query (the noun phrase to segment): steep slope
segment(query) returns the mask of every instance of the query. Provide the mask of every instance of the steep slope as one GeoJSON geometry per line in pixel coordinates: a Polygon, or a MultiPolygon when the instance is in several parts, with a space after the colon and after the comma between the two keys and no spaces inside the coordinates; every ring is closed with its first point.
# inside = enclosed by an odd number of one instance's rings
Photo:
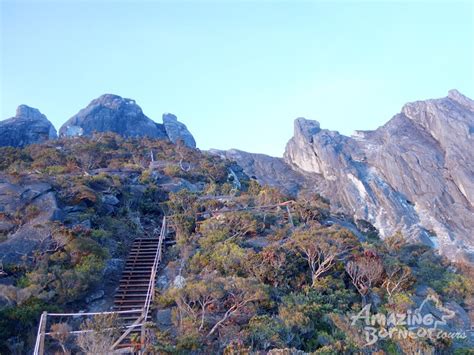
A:
{"type": "Polygon", "coordinates": [[[30,144],[41,143],[47,140],[57,138],[56,130],[49,120],[37,109],[24,105],[19,105],[15,116],[9,119],[0,122],[0,146],[4,146],[23,147],[30,144]]]}
{"type": "MultiPolygon", "coordinates": [[[[145,353],[304,353],[353,353],[357,351],[381,352],[388,348],[400,353],[453,353],[455,349],[472,349],[473,339],[418,339],[406,343],[404,336],[378,342],[368,349],[363,338],[353,336],[364,331],[363,324],[352,324],[342,319],[358,311],[366,300],[383,312],[418,308],[431,319],[439,319],[445,314],[457,313],[455,319],[448,318],[442,329],[451,334],[469,334],[473,312],[472,287],[474,269],[468,265],[452,264],[426,246],[406,244],[402,238],[391,238],[391,243],[382,243],[370,228],[357,230],[346,220],[330,215],[328,201],[307,191],[295,198],[252,181],[234,164],[207,153],[161,139],[125,138],[112,132],[68,139],[61,139],[19,149],[0,148],[0,353],[31,353],[41,313],[76,313],[70,317],[48,317],[45,322],[45,353],[68,352],[98,353],[86,342],[72,336],[62,343],[55,337],[59,319],[63,332],[96,328],[97,320],[86,316],[88,312],[136,308],[143,304],[150,287],[149,280],[157,249],[156,236],[160,233],[165,214],[170,238],[163,252],[155,290],[156,297],[149,317],[154,336],[137,339],[134,335],[128,339],[145,353]],[[370,279],[355,278],[353,266],[364,272],[370,279]],[[427,294],[432,300],[426,306],[427,294]]],[[[236,159],[247,159],[246,169],[252,168],[255,174],[265,173],[262,182],[282,185],[295,192],[311,185],[324,173],[300,173],[278,158],[233,151],[220,153],[236,159]]],[[[298,128],[306,127],[313,136],[323,133],[316,123],[298,119],[298,128]]],[[[122,317],[125,322],[134,321],[134,311],[122,317]]],[[[112,319],[106,329],[120,323],[112,319]]],[[[108,340],[117,341],[119,333],[108,340]]]]}
{"type": "MultiPolygon", "coordinates": [[[[453,89],[446,98],[415,102],[405,105],[402,110],[383,126],[374,131],[357,131],[352,138],[321,128],[318,122],[300,118],[296,119],[294,137],[288,142],[284,156],[284,162],[293,169],[289,179],[305,181],[304,186],[314,189],[330,200],[333,211],[368,221],[377,227],[382,237],[386,237],[400,229],[408,236],[439,248],[442,253],[453,259],[464,257],[474,261],[474,241],[470,234],[474,227],[474,166],[473,162],[474,102],[453,89]]],[[[246,169],[246,173],[255,175],[264,182],[263,174],[272,174],[272,170],[255,168],[263,165],[281,164],[280,159],[267,157],[262,159],[255,155],[242,154],[236,155],[228,154],[246,169]]],[[[267,181],[274,185],[284,186],[280,180],[267,181]]]]}
{"type": "Polygon", "coordinates": [[[255,179],[262,185],[277,186],[287,194],[294,195],[305,186],[310,184],[311,178],[305,174],[294,170],[281,158],[277,158],[262,154],[249,153],[235,149],[227,150],[227,151],[212,149],[210,152],[223,158],[238,162],[247,175],[255,179]]]}

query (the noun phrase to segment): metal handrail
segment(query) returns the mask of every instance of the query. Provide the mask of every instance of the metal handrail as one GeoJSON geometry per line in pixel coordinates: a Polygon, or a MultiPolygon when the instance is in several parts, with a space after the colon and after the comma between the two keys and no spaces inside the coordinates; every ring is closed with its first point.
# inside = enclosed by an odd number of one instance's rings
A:
{"type": "MultiPolygon", "coordinates": [[[[121,342],[133,329],[138,327],[142,327],[142,336],[143,338],[143,328],[146,322],[149,309],[152,299],[154,295],[154,287],[156,276],[158,266],[161,260],[162,254],[162,247],[165,236],[166,238],[167,225],[166,216],[164,216],[162,222],[157,250],[155,254],[154,262],[152,268],[148,287],[147,291],[147,295],[142,309],[142,313],[135,323],[130,326],[127,330],[113,345],[111,349],[115,349],[121,342]]],[[[142,338],[142,342],[145,340],[142,338]]]]}
{"type": "Polygon", "coordinates": [[[65,317],[72,316],[83,316],[98,315],[115,314],[119,314],[136,313],[142,310],[142,308],[138,308],[136,309],[120,311],[114,311],[96,312],[92,312],[86,313],[82,312],[76,313],[49,313],[46,315],[51,316],[65,317]]]}
{"type": "Polygon", "coordinates": [[[153,265],[147,292],[147,295],[143,309],[143,315],[145,322],[149,311],[150,304],[154,294],[154,287],[157,269],[162,257],[162,247],[165,236],[166,236],[167,224],[166,216],[164,216],[162,222],[159,239],[157,251],[155,255],[154,263],[153,265]]]}
{"type": "MultiPolygon", "coordinates": [[[[95,312],[83,313],[49,313],[43,312],[40,318],[33,355],[41,355],[40,350],[43,339],[43,337],[50,334],[43,330],[45,327],[48,316],[57,316],[61,317],[76,316],[86,316],[102,314],[118,314],[135,313],[141,310],[142,314],[131,326],[126,326],[127,330],[122,336],[127,335],[135,328],[144,326],[154,294],[154,287],[157,271],[157,269],[162,257],[162,251],[163,243],[167,233],[167,221],[166,216],[164,216],[162,222],[157,250],[155,256],[147,292],[147,296],[143,307],[139,309],[128,310],[124,311],[95,312]]],[[[86,332],[88,331],[77,331],[69,333],[79,333],[86,332]]],[[[112,348],[119,344],[116,342],[112,348]]]]}
{"type": "Polygon", "coordinates": [[[39,355],[39,350],[41,342],[42,334],[42,330],[43,324],[46,320],[46,314],[44,311],[41,315],[40,320],[38,327],[37,337],[36,340],[33,354],[35,355],[39,355]]]}
{"type": "MultiPolygon", "coordinates": [[[[42,330],[46,322],[48,317],[64,317],[87,316],[99,315],[114,314],[119,314],[136,313],[143,310],[141,308],[139,309],[128,310],[122,311],[113,311],[99,312],[95,312],[63,313],[48,313],[44,312],[41,314],[40,321],[38,327],[37,335],[34,350],[33,355],[40,355],[40,348],[43,336],[50,335],[52,332],[47,332],[42,330]]],[[[70,334],[78,334],[83,333],[88,331],[71,331],[70,334]]],[[[127,325],[125,328],[129,328],[127,325]]]]}

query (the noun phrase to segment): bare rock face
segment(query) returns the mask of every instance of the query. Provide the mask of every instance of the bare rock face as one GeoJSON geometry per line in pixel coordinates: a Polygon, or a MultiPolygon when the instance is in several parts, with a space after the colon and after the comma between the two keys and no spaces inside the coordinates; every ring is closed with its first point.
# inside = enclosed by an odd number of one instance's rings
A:
{"type": "Polygon", "coordinates": [[[164,126],[155,122],[142,113],[142,109],[133,100],[110,94],[105,94],[94,100],[85,108],[79,111],[78,113],[63,124],[59,131],[60,136],[65,136],[92,135],[93,132],[114,132],[125,137],[137,137],[146,136],[151,138],[164,139],[168,139],[164,126]]]}
{"type": "Polygon", "coordinates": [[[0,122],[0,146],[4,146],[23,147],[30,144],[41,143],[47,140],[57,138],[56,130],[50,121],[37,109],[24,105],[19,105],[15,116],[9,119],[0,122]]]}
{"type": "Polygon", "coordinates": [[[16,263],[24,257],[28,258],[34,250],[40,250],[48,247],[51,240],[51,230],[52,226],[49,221],[61,220],[61,212],[58,207],[55,195],[49,183],[31,181],[20,184],[11,182],[0,175],[0,259],[5,263],[16,263]],[[17,222],[20,215],[23,220],[22,223],[17,222]]]}
{"type": "Polygon", "coordinates": [[[369,221],[377,227],[384,238],[401,229],[407,236],[432,244],[450,258],[466,257],[474,261],[474,239],[471,234],[474,227],[474,102],[456,91],[451,91],[446,98],[409,103],[403,107],[402,112],[393,117],[388,123],[374,131],[358,131],[353,137],[346,137],[336,132],[320,129],[317,122],[300,119],[295,120],[295,136],[287,143],[284,160],[295,169],[304,172],[315,173],[314,188],[330,200],[335,210],[369,221]]]}
{"type": "Polygon", "coordinates": [[[280,187],[293,194],[302,188],[313,189],[331,201],[332,212],[367,221],[374,225],[384,238],[400,230],[409,238],[434,246],[443,254],[452,259],[465,259],[474,262],[474,170],[474,102],[453,89],[446,98],[409,103],[385,125],[374,131],[357,131],[351,138],[322,128],[318,122],[299,118],[294,122],[294,137],[287,143],[284,159],[232,150],[218,154],[239,163],[243,168],[246,174],[257,178],[259,182],[280,187]]]}
{"type": "Polygon", "coordinates": [[[291,195],[295,195],[301,189],[310,183],[311,179],[307,175],[292,169],[282,158],[277,158],[262,154],[249,153],[235,149],[228,150],[226,151],[213,149],[209,152],[222,158],[237,162],[248,176],[256,180],[262,185],[267,185],[277,187],[281,189],[285,192],[291,195]]]}
{"type": "Polygon", "coordinates": [[[169,138],[173,143],[177,143],[178,141],[182,141],[185,145],[191,148],[196,148],[196,144],[195,140],[193,136],[187,128],[186,125],[178,121],[176,116],[170,113],[165,113],[162,117],[165,130],[169,138]]]}

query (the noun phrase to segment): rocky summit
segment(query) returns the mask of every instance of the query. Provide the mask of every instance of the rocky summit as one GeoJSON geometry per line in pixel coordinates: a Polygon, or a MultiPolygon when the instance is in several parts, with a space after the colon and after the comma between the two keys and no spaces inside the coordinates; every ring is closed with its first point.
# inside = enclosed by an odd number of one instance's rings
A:
{"type": "MultiPolygon", "coordinates": [[[[0,354],[30,354],[44,347],[44,354],[63,353],[122,353],[143,352],[222,354],[227,353],[291,354],[316,353],[426,353],[467,354],[474,346],[472,327],[474,316],[474,263],[465,263],[462,256],[472,257],[473,199],[472,143],[474,104],[455,90],[445,98],[408,104],[386,124],[374,131],[361,131],[350,137],[322,128],[318,122],[300,118],[295,121],[295,132],[282,159],[235,150],[210,152],[194,149],[195,143],[187,128],[167,113],[161,126],[148,119],[133,101],[106,94],[81,111],[66,129],[65,138],[25,147],[0,147],[0,354]],[[364,325],[366,305],[380,322],[380,334],[406,329],[395,324],[387,329],[382,321],[400,315],[419,314],[427,323],[411,322],[417,331],[366,345],[372,333],[364,325]],[[143,318],[157,337],[128,333],[143,318]],[[143,139],[148,127],[162,130],[158,139],[143,139]],[[89,313],[123,310],[123,315],[88,317],[89,313]],[[120,329],[99,339],[92,329],[120,329]],[[443,331],[434,337],[416,336],[420,325],[428,335],[443,331]],[[74,313],[60,318],[50,315],[54,313],[74,313]],[[358,314],[359,321],[348,318],[358,314]]],[[[26,118],[40,114],[21,107],[18,116],[26,118]]]]}
{"type": "Polygon", "coordinates": [[[56,130],[49,120],[37,109],[24,105],[19,105],[15,116],[6,120],[0,122],[0,146],[6,146],[23,147],[30,144],[41,143],[47,140],[57,138],[56,130]]]}
{"type": "Polygon", "coordinates": [[[114,132],[125,137],[147,136],[151,138],[168,139],[164,126],[156,123],[145,115],[140,107],[133,100],[110,94],[105,94],[94,100],[85,108],[81,110],[62,125],[59,131],[60,136],[67,136],[90,135],[94,132],[114,132]]]}
{"type": "Polygon", "coordinates": [[[287,144],[283,160],[266,156],[230,151],[226,155],[238,161],[248,174],[274,185],[294,189],[299,186],[313,189],[330,200],[333,212],[370,222],[378,229],[382,237],[387,237],[399,230],[412,239],[420,240],[439,249],[441,253],[453,259],[474,259],[474,240],[471,233],[474,228],[474,102],[453,89],[445,98],[414,102],[405,105],[400,112],[384,125],[373,131],[358,131],[350,137],[320,127],[319,122],[300,118],[295,120],[294,135],[287,144]],[[275,165],[286,172],[282,174],[273,174],[275,165]],[[270,174],[274,176],[271,182],[267,179],[270,174]]]}
{"type": "MultiPolygon", "coordinates": [[[[163,114],[163,124],[156,123],[146,116],[134,100],[110,94],[105,94],[90,102],[90,104],[64,123],[59,130],[60,137],[90,136],[95,132],[113,132],[125,137],[145,137],[168,140],[174,143],[180,141],[189,148],[196,148],[196,141],[184,123],[179,122],[176,116],[170,113],[163,114]]],[[[24,147],[30,144],[43,142],[47,140],[58,138],[55,128],[40,111],[22,104],[18,107],[16,116],[0,122],[0,146],[24,147]]]]}

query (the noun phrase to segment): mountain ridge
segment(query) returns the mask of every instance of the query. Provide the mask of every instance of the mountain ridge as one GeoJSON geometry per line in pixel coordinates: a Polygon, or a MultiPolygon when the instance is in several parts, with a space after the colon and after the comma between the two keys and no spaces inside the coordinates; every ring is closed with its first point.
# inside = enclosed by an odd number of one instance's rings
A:
{"type": "MultiPolygon", "coordinates": [[[[163,124],[156,122],[145,115],[140,106],[136,104],[135,100],[112,94],[104,94],[93,100],[76,114],[63,123],[58,131],[59,137],[90,136],[95,132],[113,132],[125,137],[147,137],[157,139],[169,140],[174,143],[180,142],[192,148],[196,148],[196,142],[184,123],[178,121],[177,116],[167,113],[162,115],[163,124]]],[[[25,105],[19,105],[16,116],[0,122],[0,146],[23,146],[43,142],[49,139],[56,139],[58,135],[54,126],[39,110],[25,105]],[[46,137],[44,130],[51,130],[51,134],[46,137]],[[40,135],[34,133],[36,128],[42,130],[40,135]],[[23,124],[24,120],[28,120],[28,124],[23,124]],[[12,131],[14,140],[7,137],[12,136],[12,131]]]]}
{"type": "MultiPolygon", "coordinates": [[[[213,154],[235,161],[242,167],[247,175],[252,176],[261,183],[279,187],[286,192],[295,195],[302,189],[313,190],[331,201],[333,212],[373,224],[385,238],[400,230],[409,238],[439,248],[440,252],[452,259],[463,258],[474,261],[474,242],[468,235],[474,228],[474,159],[472,152],[474,127],[474,101],[455,90],[450,90],[445,98],[415,101],[405,104],[399,113],[377,129],[356,131],[350,136],[322,128],[319,122],[300,117],[295,120],[293,137],[288,141],[283,158],[279,158],[236,150],[210,150],[213,154]]],[[[94,132],[112,131],[126,137],[147,137],[168,140],[176,144],[180,140],[189,147],[196,148],[196,142],[188,129],[171,114],[163,114],[163,124],[156,123],[146,116],[134,100],[106,93],[93,101],[63,124],[59,131],[60,136],[90,135],[94,132]]],[[[0,139],[0,145],[25,145],[56,138],[54,127],[37,109],[20,106],[14,118],[0,122],[3,132],[10,132],[12,123],[34,119],[40,122],[41,134],[29,136],[28,127],[17,132],[15,140],[0,139]]]]}
{"type": "Polygon", "coordinates": [[[333,212],[353,216],[354,220],[364,220],[373,224],[385,238],[400,230],[410,238],[438,248],[440,252],[452,259],[461,258],[474,259],[474,243],[468,234],[474,227],[473,215],[474,171],[472,149],[474,126],[474,102],[456,90],[451,90],[446,98],[417,101],[404,105],[401,111],[385,124],[373,131],[357,131],[351,136],[345,136],[336,131],[321,129],[319,122],[302,118],[296,118],[294,135],[287,144],[283,159],[257,155],[225,153],[220,155],[237,160],[247,174],[255,176],[259,181],[287,189],[292,180],[300,182],[299,188],[313,189],[331,201],[333,212]],[[291,178],[269,179],[263,176],[276,164],[280,166],[280,170],[291,170],[291,178]]]}

